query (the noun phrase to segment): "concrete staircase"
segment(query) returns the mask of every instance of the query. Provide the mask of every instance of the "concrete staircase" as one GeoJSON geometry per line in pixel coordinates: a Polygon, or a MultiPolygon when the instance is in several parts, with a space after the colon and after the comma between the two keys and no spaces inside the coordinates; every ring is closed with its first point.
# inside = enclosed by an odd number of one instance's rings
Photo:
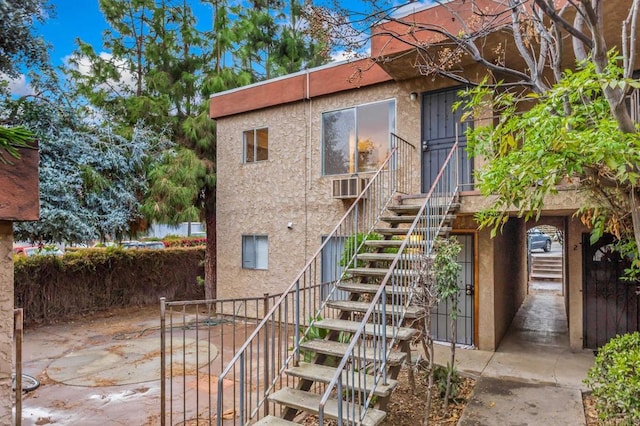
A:
{"type": "MultiPolygon", "coordinates": [[[[320,319],[315,323],[315,327],[326,330],[326,338],[317,338],[301,343],[300,348],[314,357],[308,362],[301,362],[285,370],[285,374],[298,379],[296,388],[285,387],[270,394],[268,400],[285,408],[281,417],[270,415],[259,420],[257,425],[291,425],[305,418],[300,414],[318,415],[323,388],[338,372],[334,365],[344,357],[349,346],[349,339],[361,325],[361,315],[369,309],[372,296],[378,292],[383,277],[387,274],[408,231],[420,211],[421,205],[406,205],[397,203],[388,207],[382,218],[384,224],[373,231],[383,238],[364,240],[364,247],[356,257],[355,266],[345,270],[345,278],[337,284],[337,289],[349,294],[345,300],[327,300],[327,306],[339,310],[338,318],[320,319]],[[320,393],[314,392],[320,385],[320,393]]],[[[360,359],[352,361],[366,363],[371,369],[365,377],[350,381],[343,372],[343,397],[355,401],[355,409],[352,405],[348,413],[340,413],[338,399],[329,400],[325,406],[324,419],[352,421],[353,414],[364,413],[359,423],[365,426],[379,425],[386,415],[385,408],[392,393],[397,384],[396,378],[404,362],[410,362],[410,342],[418,330],[404,326],[396,328],[368,323],[365,334],[383,337],[379,333],[384,333],[387,340],[393,339],[394,345],[386,359],[387,382],[379,380],[374,391],[375,405],[365,410],[360,401],[374,386],[378,366],[385,363],[378,359],[370,359],[371,354],[365,351],[357,355],[360,359]]],[[[404,319],[415,319],[423,313],[415,306],[394,305],[394,300],[399,298],[396,293],[395,297],[388,296],[385,308],[387,315],[405,309],[404,319]]],[[[445,216],[440,216],[444,221],[438,232],[440,236],[448,236],[458,205],[454,203],[445,216]]],[[[392,273],[411,280],[416,274],[415,270],[395,268],[392,273]]],[[[407,286],[401,289],[401,294],[407,295],[411,289],[407,286]]],[[[415,255],[402,253],[401,258],[407,259],[415,255]]]]}
{"type": "Polygon", "coordinates": [[[561,284],[563,276],[563,259],[561,254],[543,255],[534,255],[531,256],[531,266],[530,281],[545,281],[551,283],[556,283],[561,284]]]}

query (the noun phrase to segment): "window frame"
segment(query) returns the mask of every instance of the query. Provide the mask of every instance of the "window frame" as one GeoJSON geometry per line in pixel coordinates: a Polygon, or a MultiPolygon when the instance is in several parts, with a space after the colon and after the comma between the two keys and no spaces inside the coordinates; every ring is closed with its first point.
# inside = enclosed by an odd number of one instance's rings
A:
{"type": "Polygon", "coordinates": [[[268,270],[269,256],[269,242],[268,235],[264,234],[243,234],[241,241],[241,268],[247,270],[268,270]],[[258,240],[264,239],[266,246],[266,250],[264,254],[265,258],[263,261],[259,261],[258,254],[259,253],[258,246],[258,240]],[[247,259],[249,253],[246,252],[245,247],[247,247],[248,242],[252,242],[253,255],[253,259],[247,259]]]}
{"type": "Polygon", "coordinates": [[[355,162],[355,171],[352,173],[348,171],[341,173],[327,174],[326,171],[325,131],[324,118],[326,114],[336,113],[342,111],[354,110],[354,126],[356,141],[358,138],[358,127],[359,123],[358,116],[358,109],[364,107],[377,104],[392,103],[393,116],[391,118],[387,134],[387,153],[390,152],[392,144],[391,134],[396,132],[398,112],[398,105],[396,97],[390,98],[357,104],[347,107],[323,111],[320,115],[320,128],[321,172],[321,177],[326,177],[350,175],[356,175],[360,173],[370,173],[373,171],[358,171],[358,155],[355,155],[354,164],[355,162]]]}
{"type": "Polygon", "coordinates": [[[242,164],[252,164],[257,163],[264,162],[269,160],[269,126],[264,126],[247,129],[242,131],[242,164]],[[263,159],[258,159],[259,146],[258,141],[258,132],[266,129],[267,142],[267,146],[266,150],[267,154],[267,158],[263,159]],[[253,159],[249,161],[248,158],[247,139],[246,135],[249,133],[253,133],[253,159]]]}

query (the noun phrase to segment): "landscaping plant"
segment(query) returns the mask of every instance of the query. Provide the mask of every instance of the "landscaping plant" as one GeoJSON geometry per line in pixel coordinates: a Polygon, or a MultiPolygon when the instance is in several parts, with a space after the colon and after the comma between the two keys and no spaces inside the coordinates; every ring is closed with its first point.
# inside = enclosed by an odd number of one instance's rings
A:
{"type": "Polygon", "coordinates": [[[608,424],[633,425],[640,424],[640,331],[614,337],[599,350],[595,358],[595,363],[588,373],[585,382],[593,392],[596,399],[596,406],[600,419],[608,424]]]}
{"type": "Polygon", "coordinates": [[[450,237],[445,239],[437,239],[434,245],[435,257],[433,265],[433,269],[436,283],[436,292],[438,297],[438,301],[449,301],[449,309],[451,337],[449,368],[447,370],[446,384],[443,405],[444,411],[448,412],[449,400],[452,394],[452,381],[455,368],[455,351],[457,336],[458,296],[459,289],[457,284],[458,276],[462,267],[457,261],[457,257],[462,247],[455,237],[450,237]]]}

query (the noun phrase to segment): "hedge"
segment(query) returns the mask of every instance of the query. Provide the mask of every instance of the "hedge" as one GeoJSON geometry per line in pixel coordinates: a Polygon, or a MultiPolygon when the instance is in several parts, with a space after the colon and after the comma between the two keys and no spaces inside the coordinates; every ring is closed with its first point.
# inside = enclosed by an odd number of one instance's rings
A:
{"type": "Polygon", "coordinates": [[[67,253],[62,257],[46,256],[14,257],[15,306],[24,308],[25,324],[58,322],[84,314],[119,307],[141,306],[158,304],[160,296],[171,300],[203,299],[205,290],[197,282],[203,273],[204,248],[175,248],[160,250],[129,250],[109,248],[105,249],[86,249],[67,253]]]}

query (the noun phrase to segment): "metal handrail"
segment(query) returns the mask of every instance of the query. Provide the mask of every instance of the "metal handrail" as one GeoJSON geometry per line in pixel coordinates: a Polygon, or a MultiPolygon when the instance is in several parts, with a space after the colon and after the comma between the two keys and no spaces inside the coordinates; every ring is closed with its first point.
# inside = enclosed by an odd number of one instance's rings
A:
{"type": "Polygon", "coordinates": [[[326,403],[332,395],[344,395],[344,389],[351,389],[356,385],[364,391],[347,393],[345,399],[338,397],[338,424],[343,424],[343,417],[347,417],[347,423],[357,424],[362,421],[374,396],[374,392],[379,382],[387,383],[387,355],[395,344],[397,333],[405,318],[407,308],[411,303],[417,277],[400,271],[417,270],[419,258],[411,254],[422,253],[427,256],[431,254],[434,240],[439,233],[446,219],[446,215],[458,193],[458,146],[457,141],[449,153],[406,236],[363,317],[359,327],[352,337],[344,356],[340,362],[333,377],[327,385],[319,406],[319,424],[323,424],[326,403]],[[375,374],[372,387],[366,390],[364,376],[368,374],[372,364],[375,374]],[[386,306],[388,296],[394,302],[392,306],[402,306],[401,310],[392,310],[388,316],[386,306]],[[385,328],[390,321],[393,333],[388,343],[385,328]],[[373,333],[367,333],[365,326],[373,321],[373,333]],[[363,358],[367,360],[365,365],[359,360],[363,358]],[[408,294],[402,290],[409,289],[408,294]],[[347,383],[343,383],[345,376],[347,383]]]}
{"type": "MultiPolygon", "coordinates": [[[[342,276],[330,283],[330,288],[325,289],[321,277],[322,255],[336,239],[341,241],[359,234],[368,235],[379,221],[381,216],[398,192],[408,193],[411,187],[412,163],[414,146],[395,134],[390,134],[392,147],[389,154],[344,215],[301,271],[278,299],[235,354],[219,376],[217,384],[217,425],[222,424],[225,407],[233,404],[233,424],[239,418],[239,424],[245,424],[253,419],[271,413],[267,398],[270,393],[298,379],[283,377],[283,373],[290,364],[298,366],[301,356],[300,344],[314,334],[314,324],[323,318],[336,318],[340,310],[330,306],[331,300],[340,297],[336,286],[343,280],[342,276]],[[223,387],[230,379],[233,384],[233,393],[223,387]],[[261,355],[268,355],[268,364],[260,360],[261,355]],[[251,383],[255,389],[247,389],[247,383],[251,383]]],[[[332,260],[344,268],[357,265],[357,254],[363,243],[350,247],[347,260],[335,254],[332,260]]]]}

